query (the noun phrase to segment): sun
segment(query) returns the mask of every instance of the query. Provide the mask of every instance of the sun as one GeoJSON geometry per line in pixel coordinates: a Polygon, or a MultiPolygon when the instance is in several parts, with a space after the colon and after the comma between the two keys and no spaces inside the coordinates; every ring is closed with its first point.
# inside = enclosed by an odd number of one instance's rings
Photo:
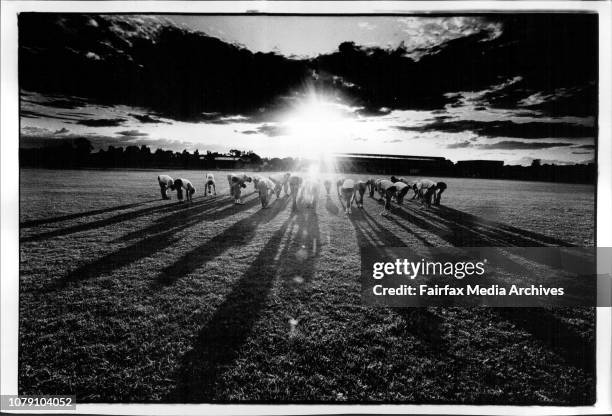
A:
{"type": "Polygon", "coordinates": [[[342,102],[333,95],[311,89],[306,94],[295,99],[280,121],[283,127],[288,140],[287,145],[291,147],[292,152],[301,157],[320,159],[326,161],[333,153],[350,151],[349,147],[351,139],[357,127],[355,109],[342,102]]]}

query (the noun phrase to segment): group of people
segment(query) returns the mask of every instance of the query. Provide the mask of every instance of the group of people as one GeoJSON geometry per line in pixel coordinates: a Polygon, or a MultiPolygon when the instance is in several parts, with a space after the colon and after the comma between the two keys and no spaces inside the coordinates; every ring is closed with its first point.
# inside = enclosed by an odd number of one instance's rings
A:
{"type": "MultiPolygon", "coordinates": [[[[388,179],[379,179],[355,180],[348,178],[341,178],[336,181],[336,189],[343,206],[345,213],[350,214],[353,201],[360,210],[363,206],[364,193],[369,192],[370,197],[374,197],[375,191],[379,196],[379,201],[384,201],[384,209],[382,214],[386,215],[391,208],[392,199],[400,206],[407,193],[413,191],[412,199],[416,199],[428,207],[432,205],[440,205],[441,196],[447,187],[446,183],[423,179],[410,181],[392,176],[388,179]]],[[[305,178],[289,173],[276,174],[267,176],[259,175],[252,177],[242,173],[227,174],[231,197],[237,205],[245,204],[242,200],[242,190],[247,187],[247,183],[253,183],[255,191],[258,192],[262,208],[267,208],[273,195],[280,199],[282,191],[287,196],[292,196],[294,210],[301,206],[316,208],[320,187],[319,181],[311,178],[305,178]]],[[[162,199],[169,199],[168,190],[176,190],[179,201],[183,201],[183,191],[185,192],[187,201],[191,201],[196,189],[190,181],[183,178],[173,179],[167,175],[159,175],[158,180],[161,191],[162,199]]],[[[216,185],[213,173],[207,173],[205,181],[205,195],[216,195],[216,185]]],[[[331,180],[327,179],[323,181],[328,197],[332,186],[331,180]]]]}
{"type": "MultiPolygon", "coordinates": [[[[417,199],[427,206],[428,209],[432,205],[440,205],[441,196],[448,186],[443,182],[437,182],[427,179],[423,179],[411,181],[391,176],[390,180],[384,179],[371,179],[355,181],[351,179],[340,178],[336,183],[337,192],[342,201],[346,213],[350,215],[352,203],[355,202],[358,208],[363,208],[363,197],[366,191],[369,191],[370,197],[374,197],[375,192],[379,194],[379,201],[384,201],[384,209],[382,214],[386,215],[390,209],[393,198],[399,206],[402,204],[405,196],[411,189],[413,192],[412,199],[417,199]]],[[[331,185],[331,181],[325,181],[325,185],[327,190],[328,196],[331,185]]]]}

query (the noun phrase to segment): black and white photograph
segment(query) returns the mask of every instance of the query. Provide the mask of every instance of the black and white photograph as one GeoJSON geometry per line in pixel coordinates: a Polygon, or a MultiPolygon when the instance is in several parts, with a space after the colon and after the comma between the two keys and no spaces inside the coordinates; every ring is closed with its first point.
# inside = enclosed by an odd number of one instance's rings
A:
{"type": "Polygon", "coordinates": [[[18,145],[18,154],[5,155],[19,165],[13,177],[2,176],[3,186],[18,186],[15,275],[18,337],[14,360],[18,396],[72,396],[78,404],[461,405],[588,407],[598,404],[597,304],[576,307],[441,304],[404,307],[366,303],[362,295],[362,255],[391,247],[411,250],[417,261],[436,248],[467,255],[467,248],[506,248],[511,270],[496,277],[509,284],[526,275],[534,282],[545,274],[542,260],[514,248],[598,248],[598,212],[610,208],[597,202],[602,189],[600,146],[610,149],[610,137],[601,137],[600,84],[602,14],[592,10],[498,10],[490,8],[353,13],[347,5],[338,12],[262,12],[255,6],[240,13],[184,11],[59,11],[21,10],[16,18],[18,137],[1,137],[18,145]]]}

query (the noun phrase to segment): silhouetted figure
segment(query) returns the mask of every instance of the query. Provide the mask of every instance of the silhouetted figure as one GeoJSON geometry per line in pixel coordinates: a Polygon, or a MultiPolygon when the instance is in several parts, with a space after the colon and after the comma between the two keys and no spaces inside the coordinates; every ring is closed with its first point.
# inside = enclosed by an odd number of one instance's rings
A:
{"type": "Polygon", "coordinates": [[[292,201],[293,199],[292,205],[292,209],[295,210],[297,209],[297,198],[299,190],[303,182],[302,178],[298,176],[294,175],[291,175],[288,181],[291,193],[292,201]]]}
{"type": "Polygon", "coordinates": [[[192,201],[192,195],[196,192],[195,188],[189,180],[183,178],[179,178],[174,181],[174,187],[177,192],[177,198],[181,201],[183,200],[183,196],[182,191],[185,190],[186,198],[187,201],[190,202],[192,201]]]}
{"type": "Polygon", "coordinates": [[[400,206],[403,202],[404,197],[411,188],[409,185],[404,182],[400,180],[396,181],[394,184],[396,188],[396,201],[400,206]]]}
{"type": "Polygon", "coordinates": [[[355,184],[354,180],[350,179],[345,179],[340,187],[340,191],[344,204],[345,213],[350,215],[351,209],[352,201],[354,197],[355,188],[355,184]]]}
{"type": "Polygon", "coordinates": [[[286,196],[289,192],[288,181],[291,175],[290,173],[286,173],[281,175],[282,174],[272,175],[268,177],[275,185],[274,191],[278,199],[280,196],[281,190],[284,190],[286,196]]]}
{"type": "Polygon", "coordinates": [[[170,176],[166,175],[159,175],[158,178],[158,182],[160,187],[161,195],[161,196],[163,200],[167,200],[172,199],[168,196],[167,192],[168,189],[173,190],[174,190],[174,181],[170,176]]]}
{"type": "Polygon", "coordinates": [[[366,181],[356,181],[355,186],[354,199],[356,200],[356,204],[359,209],[363,208],[363,198],[366,191],[368,187],[368,185],[366,181]]]}
{"type": "Polygon", "coordinates": [[[341,192],[340,192],[342,185],[344,182],[345,178],[343,176],[336,181],[336,187],[338,196],[341,197],[341,192]]]}
{"type": "Polygon", "coordinates": [[[396,195],[396,188],[392,181],[386,180],[379,180],[381,179],[375,181],[375,185],[378,192],[380,196],[379,202],[384,200],[384,208],[380,215],[386,215],[391,208],[391,201],[392,197],[396,195]]]}
{"type": "Polygon", "coordinates": [[[269,204],[272,195],[276,193],[278,199],[280,193],[280,189],[279,191],[276,190],[277,186],[271,179],[263,177],[258,177],[253,179],[254,187],[258,191],[261,204],[263,208],[267,208],[269,204]]]}
{"type": "Polygon", "coordinates": [[[243,173],[236,174],[231,174],[227,175],[227,177],[230,189],[230,196],[234,199],[234,203],[240,205],[244,204],[241,199],[241,192],[242,188],[246,188],[246,184],[252,182],[252,178],[243,173]]]}
{"type": "Polygon", "coordinates": [[[443,182],[437,182],[436,185],[436,189],[434,195],[434,205],[438,206],[440,205],[441,195],[447,188],[447,184],[443,182]]]}
{"type": "Polygon", "coordinates": [[[206,194],[211,195],[214,191],[214,195],[216,195],[216,186],[213,173],[208,173],[206,177],[205,188],[205,196],[206,194]]]}
{"type": "Polygon", "coordinates": [[[369,190],[369,195],[372,199],[374,197],[375,187],[375,179],[373,178],[369,178],[367,181],[368,186],[369,190]]]}
{"type": "Polygon", "coordinates": [[[316,210],[319,194],[319,190],[320,186],[319,182],[313,179],[304,180],[299,189],[297,199],[297,206],[306,208],[310,207],[316,210]]]}
{"type": "Polygon", "coordinates": [[[420,201],[425,204],[427,208],[430,208],[432,201],[433,196],[436,190],[436,183],[431,180],[427,179],[422,179],[417,182],[417,187],[420,201]]]}
{"type": "Polygon", "coordinates": [[[324,180],[324,184],[326,191],[326,195],[329,196],[330,194],[331,184],[332,184],[330,180],[329,179],[325,179],[327,180],[324,180]]]}

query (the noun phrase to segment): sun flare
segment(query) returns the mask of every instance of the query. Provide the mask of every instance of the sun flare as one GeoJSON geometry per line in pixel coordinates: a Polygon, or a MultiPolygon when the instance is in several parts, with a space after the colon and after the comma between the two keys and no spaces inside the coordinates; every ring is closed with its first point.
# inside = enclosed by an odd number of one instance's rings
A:
{"type": "Polygon", "coordinates": [[[317,91],[311,90],[303,97],[295,101],[282,119],[282,124],[288,137],[288,143],[295,154],[311,158],[328,159],[332,153],[346,151],[357,126],[355,109],[343,103],[333,96],[317,91]]]}

